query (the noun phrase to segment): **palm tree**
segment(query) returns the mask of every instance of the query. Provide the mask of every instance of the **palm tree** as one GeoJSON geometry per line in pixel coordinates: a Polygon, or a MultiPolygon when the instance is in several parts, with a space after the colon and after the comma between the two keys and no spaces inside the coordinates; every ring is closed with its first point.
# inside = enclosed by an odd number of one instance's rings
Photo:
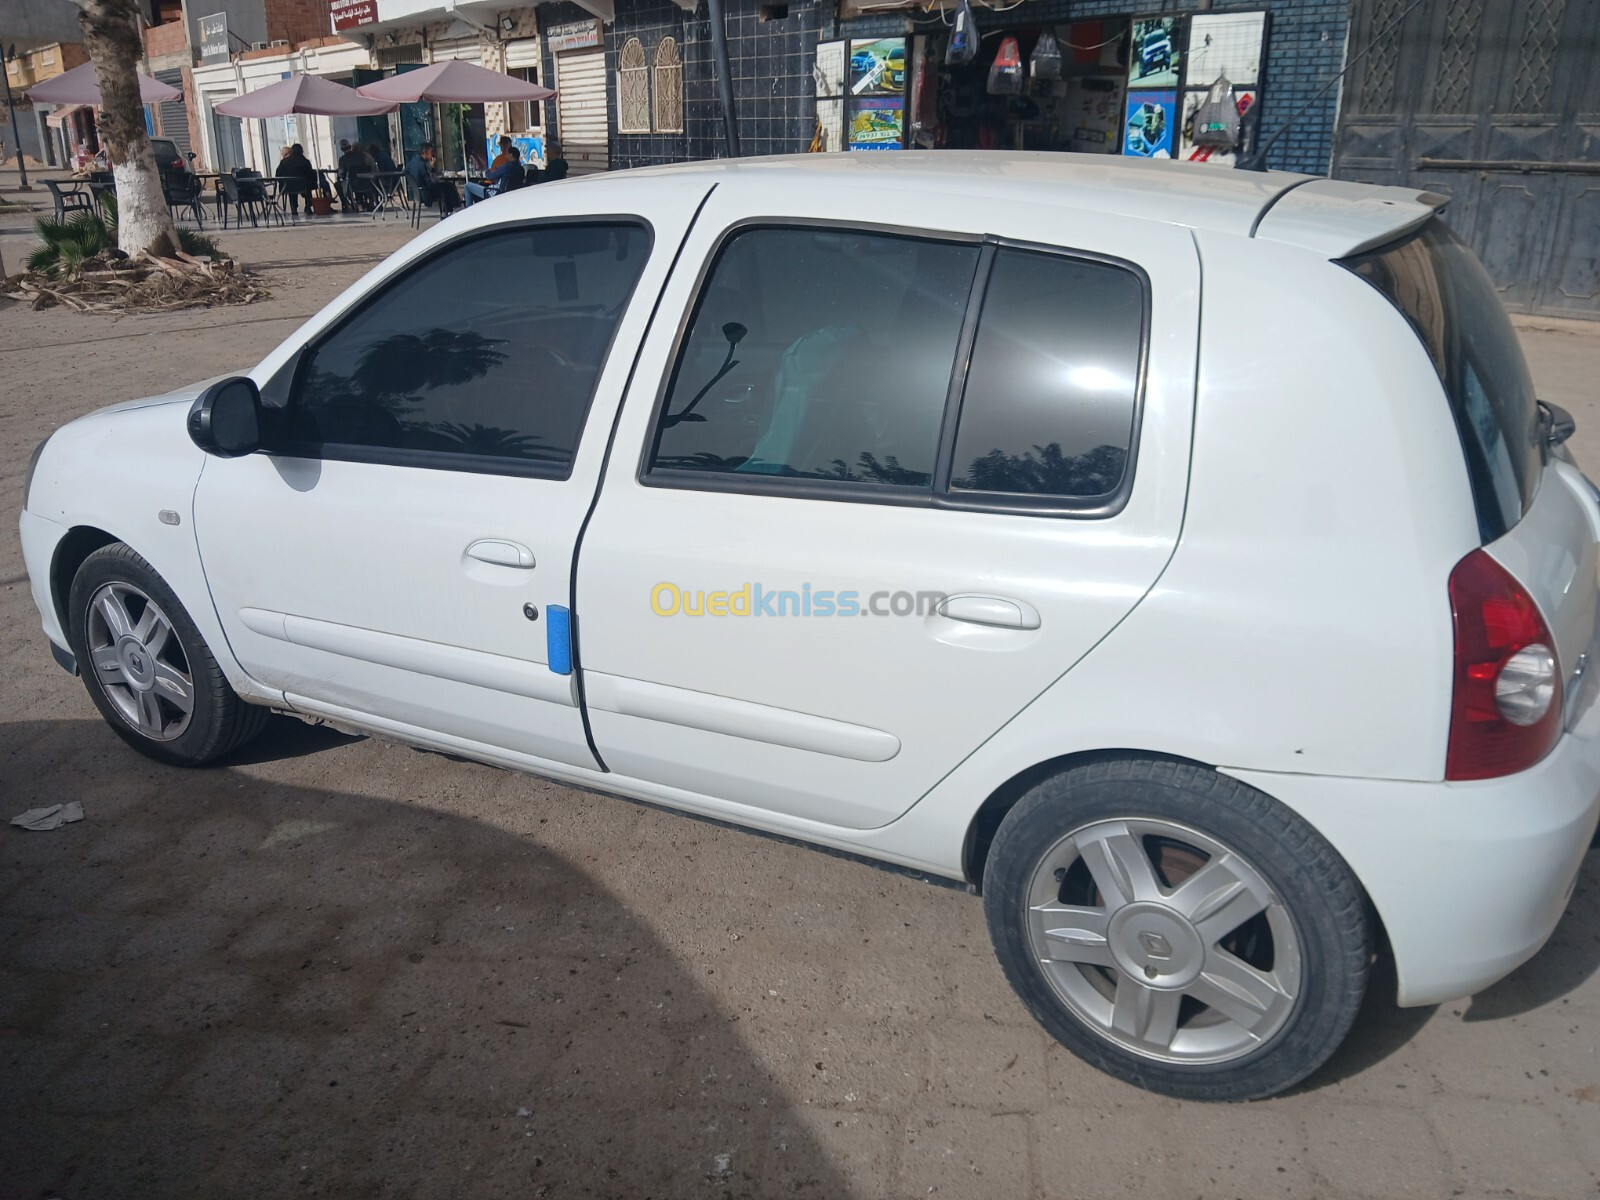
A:
{"type": "Polygon", "coordinates": [[[148,253],[163,257],[174,257],[179,246],[176,228],[163,191],[151,144],[144,123],[136,65],[143,52],[137,0],[72,0],[78,7],[86,52],[95,65],[101,100],[98,129],[111,157],[119,204],[118,247],[130,255],[148,253]]]}

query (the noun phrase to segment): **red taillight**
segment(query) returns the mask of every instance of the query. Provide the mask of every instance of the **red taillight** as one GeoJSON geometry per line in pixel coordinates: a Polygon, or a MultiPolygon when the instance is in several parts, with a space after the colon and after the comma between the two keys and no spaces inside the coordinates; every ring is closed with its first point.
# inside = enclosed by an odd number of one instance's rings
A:
{"type": "Polygon", "coordinates": [[[182,159],[175,159],[170,164],[173,169],[181,169],[184,167],[184,163],[182,159]]]}
{"type": "Polygon", "coordinates": [[[1553,639],[1531,595],[1497,562],[1483,550],[1474,550],[1456,565],[1448,581],[1456,634],[1453,693],[1445,777],[1449,780],[1472,780],[1498,777],[1521,771],[1540,761],[1559,739],[1562,727],[1561,676],[1553,639]]]}

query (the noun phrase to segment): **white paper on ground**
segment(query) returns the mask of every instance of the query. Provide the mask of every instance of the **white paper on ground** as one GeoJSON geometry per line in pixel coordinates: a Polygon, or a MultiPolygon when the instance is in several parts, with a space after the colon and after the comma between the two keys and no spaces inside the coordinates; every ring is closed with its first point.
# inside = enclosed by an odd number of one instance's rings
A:
{"type": "Polygon", "coordinates": [[[11,824],[30,831],[50,831],[58,828],[63,824],[81,821],[84,815],[81,803],[75,801],[64,804],[29,810],[12,819],[11,824]]]}

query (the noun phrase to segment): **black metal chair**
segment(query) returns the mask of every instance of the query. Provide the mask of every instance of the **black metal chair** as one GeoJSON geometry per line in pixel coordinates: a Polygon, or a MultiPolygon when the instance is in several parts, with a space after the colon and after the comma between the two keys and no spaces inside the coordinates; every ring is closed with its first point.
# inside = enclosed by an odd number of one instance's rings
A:
{"type": "Polygon", "coordinates": [[[233,174],[233,193],[229,198],[239,209],[242,214],[249,215],[253,227],[257,225],[265,219],[269,225],[275,217],[281,227],[284,223],[282,211],[273,192],[271,183],[256,171],[240,167],[233,174]]]}
{"type": "Polygon", "coordinates": [[[164,192],[167,203],[175,216],[188,212],[200,230],[204,228],[203,191],[200,181],[191,174],[185,174],[181,176],[163,177],[164,192]]]}
{"type": "Polygon", "coordinates": [[[74,211],[93,212],[94,205],[89,194],[76,186],[63,190],[60,184],[53,180],[42,180],[51,194],[55,208],[55,220],[59,223],[65,220],[67,214],[74,211]]]}
{"type": "Polygon", "coordinates": [[[245,217],[249,218],[253,227],[259,224],[260,211],[257,199],[258,189],[246,187],[244,182],[235,174],[224,174],[218,179],[223,208],[223,226],[227,229],[228,213],[230,209],[236,214],[236,223],[241,229],[245,217]]]}

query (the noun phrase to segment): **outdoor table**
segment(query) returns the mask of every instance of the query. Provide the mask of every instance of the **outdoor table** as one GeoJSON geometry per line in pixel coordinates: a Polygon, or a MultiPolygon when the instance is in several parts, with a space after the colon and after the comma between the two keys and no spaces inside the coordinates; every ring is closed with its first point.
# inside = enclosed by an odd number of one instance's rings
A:
{"type": "Polygon", "coordinates": [[[397,211],[400,202],[399,198],[400,182],[406,177],[403,171],[366,173],[356,176],[357,179],[369,182],[373,190],[375,201],[372,213],[375,219],[382,212],[397,211]]]}
{"type": "Polygon", "coordinates": [[[207,180],[214,194],[214,210],[219,221],[224,220],[226,205],[226,197],[220,185],[221,176],[220,172],[200,171],[192,172],[203,192],[207,186],[207,180]]]}

